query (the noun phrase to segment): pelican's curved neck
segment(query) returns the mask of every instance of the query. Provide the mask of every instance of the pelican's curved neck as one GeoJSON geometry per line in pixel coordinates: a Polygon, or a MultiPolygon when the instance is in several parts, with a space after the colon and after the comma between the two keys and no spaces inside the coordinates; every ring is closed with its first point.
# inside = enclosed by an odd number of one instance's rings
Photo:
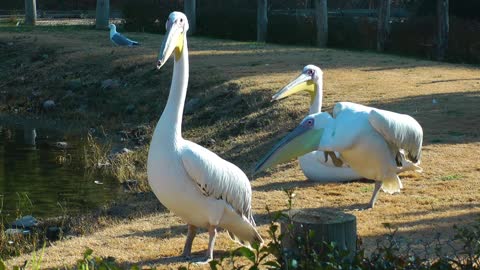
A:
{"type": "Polygon", "coordinates": [[[178,60],[175,53],[173,74],[172,77],[172,81],[166,106],[161,116],[157,127],[161,127],[160,134],[171,136],[174,138],[181,138],[181,132],[182,118],[188,83],[189,75],[189,67],[188,54],[187,39],[185,35],[183,49],[178,60]]]}
{"type": "Polygon", "coordinates": [[[312,114],[321,112],[322,107],[323,89],[323,77],[320,78],[320,79],[315,82],[315,88],[314,92],[315,92],[312,103],[310,109],[309,113],[312,114]]]}

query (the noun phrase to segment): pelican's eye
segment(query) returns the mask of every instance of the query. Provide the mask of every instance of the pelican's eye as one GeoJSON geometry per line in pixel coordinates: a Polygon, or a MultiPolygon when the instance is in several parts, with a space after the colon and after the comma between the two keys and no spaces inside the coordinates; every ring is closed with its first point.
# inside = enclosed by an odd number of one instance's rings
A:
{"type": "Polygon", "coordinates": [[[309,76],[313,76],[315,73],[315,71],[311,69],[307,70],[307,75],[309,76]]]}
{"type": "Polygon", "coordinates": [[[180,22],[183,22],[183,18],[180,18],[180,22]]]}
{"type": "Polygon", "coordinates": [[[309,127],[313,127],[314,123],[314,119],[310,118],[311,119],[307,119],[304,124],[305,126],[311,128],[309,127]]]}

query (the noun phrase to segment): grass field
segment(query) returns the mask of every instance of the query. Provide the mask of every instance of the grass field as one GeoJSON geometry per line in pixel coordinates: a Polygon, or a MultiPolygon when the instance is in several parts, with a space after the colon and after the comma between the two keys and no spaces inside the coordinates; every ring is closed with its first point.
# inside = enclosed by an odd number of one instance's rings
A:
{"type": "MultiPolygon", "coordinates": [[[[394,195],[381,194],[374,210],[355,211],[367,204],[374,184],[368,181],[322,184],[307,182],[295,160],[257,176],[252,183],[255,218],[266,241],[268,219],[265,207],[277,210],[285,209],[286,199],[283,189],[296,188],[295,208],[328,208],[348,211],[357,217],[359,235],[368,251],[389,232],[384,223],[398,229],[397,235],[414,242],[433,240],[438,232],[442,242],[452,238],[454,224],[462,225],[475,222],[480,212],[480,161],[480,69],[475,66],[442,63],[377,53],[251,43],[195,37],[189,39],[190,57],[190,79],[187,101],[195,101],[184,117],[183,132],[184,137],[203,145],[239,166],[249,175],[255,164],[272,145],[303,118],[308,110],[309,95],[297,95],[280,102],[270,103],[271,95],[295,77],[305,64],[316,64],[324,70],[324,110],[330,111],[336,101],[351,101],[408,114],[417,119],[424,129],[423,173],[405,173],[401,175],[404,185],[402,193],[394,195]]],[[[161,71],[153,70],[162,38],[160,34],[127,33],[144,45],[138,48],[119,48],[111,46],[107,32],[90,30],[85,27],[45,27],[30,31],[0,26],[0,109],[1,113],[67,120],[82,125],[97,127],[102,126],[107,133],[138,125],[154,126],[162,111],[168,93],[173,63],[169,62],[161,71]],[[39,104],[46,99],[52,99],[58,104],[54,111],[44,112],[39,104]],[[121,84],[113,89],[101,89],[101,82],[107,79],[117,79],[121,84]],[[134,110],[127,110],[128,105],[134,105],[134,110]]],[[[166,268],[179,266],[183,263],[171,257],[180,255],[185,240],[186,226],[178,217],[159,206],[152,195],[140,200],[130,199],[135,208],[127,217],[106,222],[98,231],[56,242],[46,248],[43,260],[44,267],[56,267],[73,264],[88,246],[98,255],[115,257],[122,263],[156,266],[166,268]]],[[[223,231],[215,242],[217,257],[236,246],[223,231]]],[[[202,232],[194,243],[193,251],[202,256],[207,246],[207,234],[202,232]]],[[[26,254],[7,261],[8,265],[20,265],[32,255],[26,254]]],[[[129,208],[129,203],[122,203],[122,207],[129,208]]]]}

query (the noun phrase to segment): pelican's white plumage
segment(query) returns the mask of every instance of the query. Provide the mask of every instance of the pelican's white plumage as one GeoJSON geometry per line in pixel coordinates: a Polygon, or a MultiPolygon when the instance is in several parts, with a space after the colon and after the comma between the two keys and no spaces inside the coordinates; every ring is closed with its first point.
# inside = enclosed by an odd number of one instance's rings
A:
{"type": "Polygon", "coordinates": [[[173,52],[175,61],[171,87],[167,103],[153,134],[148,157],[148,180],[153,191],[162,204],[188,223],[188,233],[183,255],[189,257],[192,243],[197,227],[208,228],[210,236],[206,262],[212,258],[217,226],[227,230],[232,238],[245,245],[256,242],[262,244],[262,239],[256,230],[251,208],[251,199],[252,193],[250,183],[247,177],[240,169],[230,162],[224,160],[209,150],[182,138],[181,133],[182,116],[188,81],[188,51],[186,34],[188,29],[188,22],[186,16],[180,12],[172,12],[169,17],[166,24],[167,32],[163,42],[157,66],[159,69],[168,59],[173,52]]]}
{"type": "MultiPolygon", "coordinates": [[[[340,166],[334,165],[332,158],[327,159],[323,151],[313,151],[300,157],[299,158],[299,163],[302,170],[306,177],[310,180],[320,182],[338,182],[355,180],[363,177],[359,175],[346,164],[340,166]]],[[[309,114],[313,114],[321,112],[323,95],[323,71],[315,65],[306,65],[303,69],[301,74],[294,80],[276,93],[272,98],[272,100],[279,100],[300,91],[306,91],[310,93],[311,99],[311,105],[309,110],[309,114]]]]}
{"type": "Polygon", "coordinates": [[[122,46],[126,46],[130,47],[132,46],[141,45],[136,41],[134,41],[117,32],[116,30],[116,26],[113,24],[109,24],[110,34],[109,33],[110,39],[115,45],[122,46]]]}
{"type": "Polygon", "coordinates": [[[403,171],[412,170],[421,171],[420,165],[421,150],[423,138],[423,131],[419,123],[411,116],[392,112],[349,102],[339,102],[334,106],[333,117],[327,112],[312,114],[306,117],[299,126],[277,144],[258,164],[255,171],[259,171],[316,149],[322,151],[331,151],[338,152],[342,160],[349,164],[352,169],[360,176],[377,181],[368,207],[373,207],[377,198],[378,192],[381,188],[388,193],[400,192],[403,187],[397,174],[403,171]]]}

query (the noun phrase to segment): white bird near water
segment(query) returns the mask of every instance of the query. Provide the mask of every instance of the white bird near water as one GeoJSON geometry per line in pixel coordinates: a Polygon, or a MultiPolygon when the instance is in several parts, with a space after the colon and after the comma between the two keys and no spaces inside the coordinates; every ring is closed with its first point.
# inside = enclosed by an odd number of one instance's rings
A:
{"type": "Polygon", "coordinates": [[[136,41],[134,41],[117,32],[116,30],[116,26],[113,24],[109,24],[110,34],[110,39],[115,45],[122,46],[126,46],[130,47],[139,45],[141,44],[136,41]]]}
{"type": "Polygon", "coordinates": [[[166,25],[167,32],[161,47],[157,66],[158,70],[163,66],[173,52],[174,59],[173,77],[166,106],[155,129],[149,149],[147,170],[149,183],[153,191],[161,203],[174,213],[182,218],[188,225],[188,234],[182,255],[188,258],[191,253],[192,242],[195,236],[197,227],[207,228],[209,233],[209,242],[205,263],[212,259],[217,227],[221,227],[227,230],[231,238],[246,246],[255,243],[262,244],[263,240],[256,230],[251,207],[252,192],[249,180],[242,170],[233,164],[224,160],[209,150],[182,138],[181,132],[182,116],[187,89],[189,70],[189,65],[187,41],[187,33],[189,26],[186,16],[180,12],[174,12],[169,15],[166,25]]]}
{"type": "Polygon", "coordinates": [[[354,171],[363,177],[375,180],[375,186],[372,197],[368,206],[373,209],[380,189],[391,194],[399,192],[403,186],[397,174],[403,171],[414,170],[421,172],[420,163],[423,131],[419,123],[409,115],[401,114],[348,102],[339,102],[333,108],[333,118],[329,113],[323,112],[309,115],[305,117],[301,124],[279,142],[272,149],[256,166],[255,172],[257,172],[299,156],[314,150],[338,152],[342,160],[349,164],[354,171]]]}
{"type": "MultiPolygon", "coordinates": [[[[320,182],[338,182],[356,180],[362,178],[362,177],[344,163],[343,164],[339,164],[335,153],[328,153],[321,151],[313,151],[311,152],[299,157],[299,163],[302,170],[306,177],[310,180],[320,182]],[[330,156],[330,159],[326,156],[330,156]]],[[[306,65],[303,69],[301,74],[291,82],[272,96],[272,100],[279,100],[301,91],[306,91],[310,94],[311,100],[311,105],[309,110],[309,114],[320,113],[322,108],[323,88],[323,73],[321,69],[314,65],[306,65]]]]}

